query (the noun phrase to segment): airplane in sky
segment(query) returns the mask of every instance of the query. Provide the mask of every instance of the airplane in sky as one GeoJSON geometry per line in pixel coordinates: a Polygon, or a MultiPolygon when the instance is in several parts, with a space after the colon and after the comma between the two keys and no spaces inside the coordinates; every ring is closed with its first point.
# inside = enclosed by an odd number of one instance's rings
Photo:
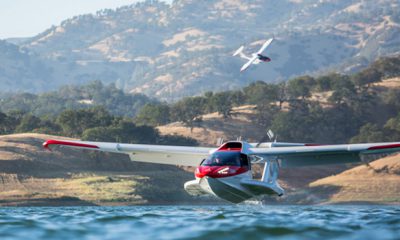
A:
{"type": "Polygon", "coordinates": [[[132,161],[197,167],[195,171],[195,179],[184,184],[184,189],[191,195],[201,195],[210,194],[233,203],[239,203],[259,195],[276,195],[280,196],[284,194],[284,189],[277,183],[279,168],[332,164],[338,164],[360,162],[363,155],[388,153],[400,151],[400,142],[329,145],[321,145],[298,143],[272,142],[260,143],[249,143],[245,141],[231,141],[224,143],[217,148],[178,146],[114,143],[79,141],[71,141],[50,139],[43,143],[44,148],[48,148],[52,145],[57,145],[82,149],[87,149],[108,152],[128,154],[132,161]],[[253,163],[264,163],[262,179],[253,179],[251,168],[253,163]]]}
{"type": "Polygon", "coordinates": [[[251,64],[258,64],[261,62],[270,62],[271,60],[269,57],[262,55],[262,52],[272,43],[273,39],[274,38],[271,38],[267,40],[266,41],[259,50],[258,52],[254,53],[252,53],[251,57],[247,56],[243,53],[244,46],[243,45],[237,49],[233,55],[234,56],[235,56],[239,55],[240,57],[245,59],[248,60],[242,67],[240,70],[240,72],[242,72],[246,70],[251,64]]]}

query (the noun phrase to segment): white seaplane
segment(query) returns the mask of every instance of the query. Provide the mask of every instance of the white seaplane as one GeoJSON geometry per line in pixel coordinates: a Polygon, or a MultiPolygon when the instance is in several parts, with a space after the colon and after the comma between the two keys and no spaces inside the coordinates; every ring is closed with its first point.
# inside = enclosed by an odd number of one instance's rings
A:
{"type": "Polygon", "coordinates": [[[252,54],[251,57],[247,56],[243,53],[244,46],[243,45],[237,49],[233,55],[234,56],[235,56],[239,55],[240,57],[245,59],[248,60],[242,67],[240,70],[240,72],[242,72],[246,70],[251,64],[258,64],[261,62],[270,62],[271,60],[269,57],[262,55],[262,52],[272,43],[273,39],[274,38],[271,38],[267,40],[266,41],[259,50],[258,52],[252,54]]]}
{"type": "Polygon", "coordinates": [[[79,141],[48,140],[42,144],[46,148],[55,145],[108,152],[128,154],[132,161],[197,167],[195,171],[195,180],[189,181],[184,184],[184,189],[191,195],[211,194],[233,203],[238,203],[259,195],[283,195],[284,191],[277,182],[279,168],[318,165],[360,162],[363,155],[389,153],[400,151],[400,142],[330,145],[321,145],[298,143],[270,142],[254,144],[243,141],[232,141],[224,143],[218,148],[155,145],[114,143],[79,141]],[[251,168],[252,163],[265,163],[261,180],[253,179],[251,168]]]}

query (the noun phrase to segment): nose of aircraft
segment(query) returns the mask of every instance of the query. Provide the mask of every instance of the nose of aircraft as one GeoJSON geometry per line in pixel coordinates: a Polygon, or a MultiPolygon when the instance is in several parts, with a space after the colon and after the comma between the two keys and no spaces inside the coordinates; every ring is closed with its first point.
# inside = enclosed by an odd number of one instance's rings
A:
{"type": "Polygon", "coordinates": [[[249,170],[245,167],[235,166],[200,166],[196,168],[195,175],[198,178],[202,178],[206,176],[213,178],[220,178],[233,176],[241,174],[246,172],[249,170]]]}

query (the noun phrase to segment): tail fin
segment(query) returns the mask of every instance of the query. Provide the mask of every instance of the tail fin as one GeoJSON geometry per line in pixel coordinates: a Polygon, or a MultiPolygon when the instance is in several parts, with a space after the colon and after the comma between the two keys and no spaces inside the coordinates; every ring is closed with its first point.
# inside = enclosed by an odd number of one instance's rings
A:
{"type": "Polygon", "coordinates": [[[239,55],[237,54],[242,54],[242,52],[244,48],[243,44],[242,46],[237,49],[233,55],[234,56],[239,55]]]}

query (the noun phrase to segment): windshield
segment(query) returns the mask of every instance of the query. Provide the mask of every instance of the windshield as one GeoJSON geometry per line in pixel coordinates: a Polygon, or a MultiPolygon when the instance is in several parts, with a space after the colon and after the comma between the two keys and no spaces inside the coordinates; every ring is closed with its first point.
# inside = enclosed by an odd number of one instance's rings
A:
{"type": "Polygon", "coordinates": [[[222,151],[220,152],[215,152],[202,162],[201,166],[248,166],[248,163],[246,155],[239,152],[234,152],[222,151]]]}

